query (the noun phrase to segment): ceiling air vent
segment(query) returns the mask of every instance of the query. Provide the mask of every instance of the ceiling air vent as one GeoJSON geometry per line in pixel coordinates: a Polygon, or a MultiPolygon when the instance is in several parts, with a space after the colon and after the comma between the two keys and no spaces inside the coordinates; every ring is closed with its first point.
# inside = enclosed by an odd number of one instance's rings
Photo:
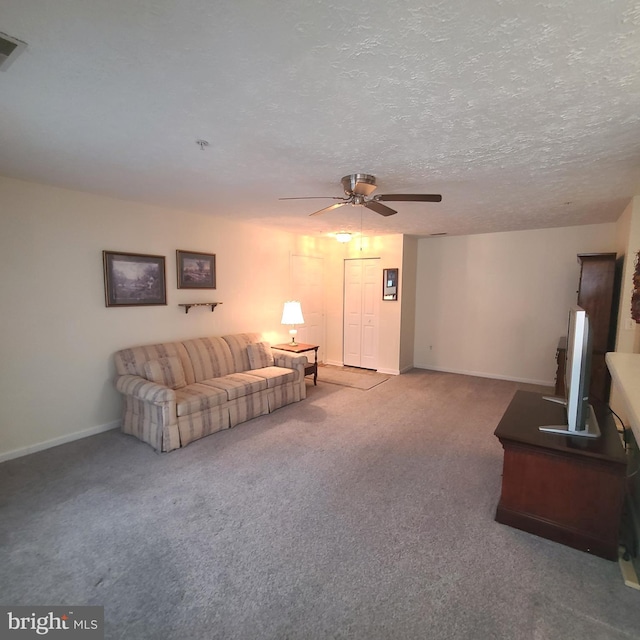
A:
{"type": "Polygon", "coordinates": [[[4,71],[9,67],[24,48],[26,48],[27,44],[0,31],[0,71],[4,71]]]}

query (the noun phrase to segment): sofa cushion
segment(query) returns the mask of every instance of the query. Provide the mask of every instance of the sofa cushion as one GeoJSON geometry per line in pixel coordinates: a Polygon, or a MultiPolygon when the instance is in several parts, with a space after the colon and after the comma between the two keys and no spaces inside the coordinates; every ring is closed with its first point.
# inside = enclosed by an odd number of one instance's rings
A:
{"type": "Polygon", "coordinates": [[[219,337],[211,337],[188,340],[182,343],[192,363],[194,375],[194,382],[198,383],[212,378],[226,375],[234,372],[234,361],[229,346],[226,341],[219,337]]]}
{"type": "Polygon", "coordinates": [[[284,368],[276,366],[270,366],[258,369],[254,369],[248,372],[253,376],[260,377],[266,380],[268,388],[273,388],[295,380],[296,374],[294,370],[284,368]]]}
{"type": "Polygon", "coordinates": [[[180,359],[186,379],[187,384],[193,382],[193,373],[189,356],[183,346],[179,341],[172,343],[162,343],[124,349],[116,352],[114,356],[117,375],[124,375],[128,374],[146,377],[144,366],[147,361],[175,356],[180,359]]]}
{"type": "Polygon", "coordinates": [[[198,383],[194,383],[180,389],[176,390],[176,398],[177,416],[180,417],[206,410],[227,403],[227,395],[224,390],[198,383]]]}
{"type": "Polygon", "coordinates": [[[147,361],[143,365],[145,376],[148,380],[175,390],[186,386],[185,374],[180,359],[176,356],[171,356],[147,361]]]}
{"type": "Polygon", "coordinates": [[[242,333],[223,336],[222,339],[228,344],[233,360],[233,370],[228,373],[235,372],[237,373],[249,371],[252,367],[250,366],[247,348],[248,344],[260,342],[262,338],[261,334],[253,333],[242,333]]]}
{"type": "Polygon", "coordinates": [[[251,369],[259,369],[265,367],[274,366],[274,358],[269,343],[265,342],[259,342],[247,345],[247,350],[251,369]]]}
{"type": "Polygon", "coordinates": [[[244,373],[236,373],[204,381],[203,384],[226,392],[228,399],[232,400],[258,392],[267,389],[267,382],[263,376],[257,376],[244,373]]]}

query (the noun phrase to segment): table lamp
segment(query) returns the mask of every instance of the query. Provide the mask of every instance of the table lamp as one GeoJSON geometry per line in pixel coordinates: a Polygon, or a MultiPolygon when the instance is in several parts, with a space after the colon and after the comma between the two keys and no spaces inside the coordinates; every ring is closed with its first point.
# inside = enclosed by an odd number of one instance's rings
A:
{"type": "Polygon", "coordinates": [[[304,320],[301,309],[301,305],[299,301],[286,301],[284,305],[281,323],[282,324],[291,326],[289,332],[291,336],[291,346],[296,346],[295,338],[297,331],[294,325],[304,324],[304,320]]]}

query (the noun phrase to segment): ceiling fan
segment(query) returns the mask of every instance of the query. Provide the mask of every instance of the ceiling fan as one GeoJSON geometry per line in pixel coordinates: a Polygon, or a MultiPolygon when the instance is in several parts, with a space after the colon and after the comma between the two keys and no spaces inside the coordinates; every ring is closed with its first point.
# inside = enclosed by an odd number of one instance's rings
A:
{"type": "Polygon", "coordinates": [[[386,216],[395,215],[397,211],[383,204],[382,201],[429,202],[441,202],[442,196],[438,194],[379,194],[369,198],[370,194],[376,189],[376,179],[373,175],[358,173],[344,176],[341,180],[344,191],[346,197],[331,196],[321,197],[303,197],[281,198],[279,200],[310,199],[329,198],[342,201],[310,214],[315,216],[349,204],[363,206],[381,215],[386,216]]]}

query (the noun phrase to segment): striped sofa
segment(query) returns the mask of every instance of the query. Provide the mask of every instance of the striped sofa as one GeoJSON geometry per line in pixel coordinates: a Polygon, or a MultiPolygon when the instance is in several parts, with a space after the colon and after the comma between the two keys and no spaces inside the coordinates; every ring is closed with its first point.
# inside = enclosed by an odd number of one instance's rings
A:
{"type": "Polygon", "coordinates": [[[245,333],[218,337],[210,337],[124,349],[115,353],[116,387],[124,396],[122,430],[148,443],[158,451],[170,451],[184,446],[197,439],[254,418],[306,397],[304,370],[307,361],[306,356],[279,351],[262,342],[260,334],[245,333]]]}

